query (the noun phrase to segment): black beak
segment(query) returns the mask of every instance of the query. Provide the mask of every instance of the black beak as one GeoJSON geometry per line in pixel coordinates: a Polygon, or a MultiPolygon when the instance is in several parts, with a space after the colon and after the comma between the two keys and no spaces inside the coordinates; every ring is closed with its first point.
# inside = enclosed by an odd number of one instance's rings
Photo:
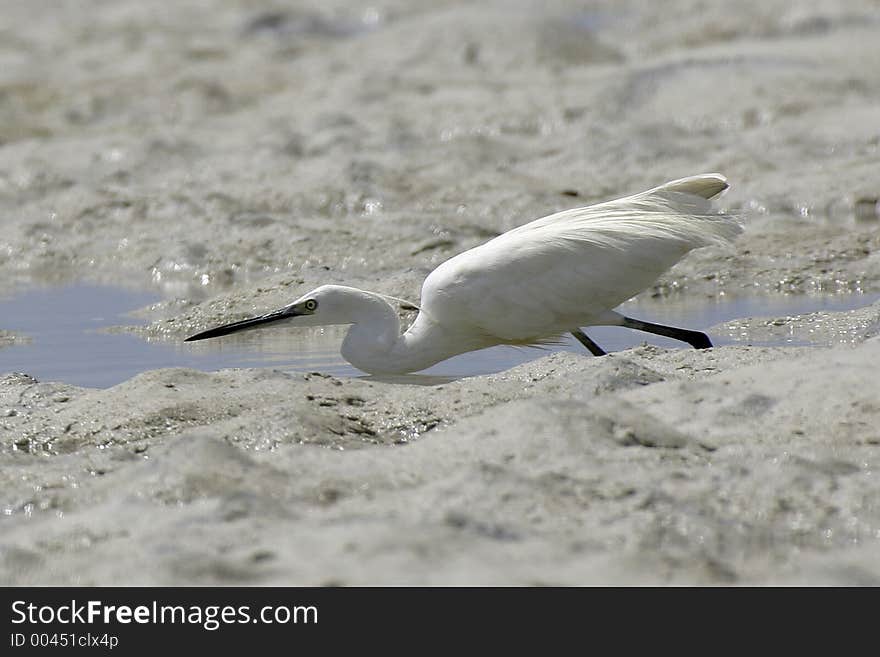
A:
{"type": "Polygon", "coordinates": [[[302,313],[289,308],[285,308],[257,317],[243,320],[200,332],[185,339],[186,342],[195,341],[227,335],[239,331],[301,315],[302,313]]]}

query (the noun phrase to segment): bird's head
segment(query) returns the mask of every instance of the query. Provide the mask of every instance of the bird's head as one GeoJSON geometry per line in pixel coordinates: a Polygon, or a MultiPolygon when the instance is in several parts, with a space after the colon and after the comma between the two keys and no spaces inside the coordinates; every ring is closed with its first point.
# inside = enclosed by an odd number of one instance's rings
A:
{"type": "Polygon", "coordinates": [[[380,296],[350,287],[335,285],[323,285],[300,297],[290,304],[276,310],[257,317],[242,320],[207,330],[189,337],[184,341],[194,341],[221,336],[244,330],[259,328],[289,320],[293,326],[302,327],[334,325],[356,323],[358,316],[371,312],[393,312],[392,308],[380,296]]]}

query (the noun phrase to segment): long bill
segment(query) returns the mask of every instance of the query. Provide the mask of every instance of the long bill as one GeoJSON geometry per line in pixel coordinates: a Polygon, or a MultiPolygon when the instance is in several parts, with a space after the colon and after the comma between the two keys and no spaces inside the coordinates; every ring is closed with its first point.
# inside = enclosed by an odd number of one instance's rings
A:
{"type": "Polygon", "coordinates": [[[283,308],[254,318],[246,319],[224,325],[198,333],[187,338],[183,341],[196,341],[225,335],[290,318],[303,314],[289,308],[283,308]]]}

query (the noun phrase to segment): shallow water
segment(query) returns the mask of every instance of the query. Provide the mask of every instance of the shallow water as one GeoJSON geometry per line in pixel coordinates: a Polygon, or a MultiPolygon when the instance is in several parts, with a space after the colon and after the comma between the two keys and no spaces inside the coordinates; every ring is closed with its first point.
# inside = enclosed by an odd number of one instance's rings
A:
{"type": "MultiPolygon", "coordinates": [[[[0,372],[26,372],[40,380],[59,381],[86,387],[110,387],[146,370],[170,367],[186,367],[205,371],[244,367],[270,367],[293,371],[317,371],[337,376],[363,376],[339,356],[339,346],[346,328],[309,329],[277,328],[250,332],[195,344],[163,340],[146,341],[134,335],[105,332],[106,327],[140,323],[125,314],[158,300],[156,293],[87,284],[35,289],[0,303],[1,328],[28,336],[32,341],[0,349],[0,372]]],[[[742,297],[719,301],[688,298],[630,302],[619,309],[639,319],[703,330],[724,321],[745,317],[790,315],[823,310],[838,311],[860,307],[875,301],[878,295],[742,297]]],[[[433,384],[461,377],[498,372],[546,354],[548,350],[532,348],[496,347],[451,358],[419,374],[383,379],[406,383],[433,384]]],[[[680,342],[617,327],[589,327],[588,334],[607,351],[616,351],[647,343],[680,348],[680,342]]],[[[580,352],[584,349],[573,338],[555,349],[580,352]]],[[[778,344],[810,344],[807,336],[790,336],[778,344]]],[[[711,335],[715,345],[732,344],[735,340],[725,335],[711,335]]]]}

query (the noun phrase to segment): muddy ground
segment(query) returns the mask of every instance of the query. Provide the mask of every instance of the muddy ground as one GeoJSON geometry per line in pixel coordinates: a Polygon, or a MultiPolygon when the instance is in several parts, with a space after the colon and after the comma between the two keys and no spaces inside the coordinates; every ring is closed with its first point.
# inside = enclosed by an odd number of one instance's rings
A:
{"type": "Polygon", "coordinates": [[[703,249],[674,266],[644,297],[718,299],[749,295],[863,295],[866,307],[848,312],[740,319],[711,329],[714,335],[742,336],[739,344],[701,352],[644,346],[600,358],[556,352],[511,370],[432,386],[257,369],[205,373],[180,369],[150,370],[108,390],[80,388],[3,370],[1,354],[29,336],[9,333],[0,321],[0,584],[880,584],[880,406],[875,370],[880,352],[880,272],[880,120],[880,13],[875,2],[697,2],[493,2],[261,3],[238,1],[24,3],[1,0],[0,19],[0,294],[8,296],[32,286],[86,280],[158,289],[165,300],[140,312],[152,323],[134,330],[148,339],[179,340],[194,330],[277,306],[322,283],[341,282],[417,301],[423,277],[445,259],[539,215],[638,191],[683,175],[719,170],[732,182],[719,207],[742,215],[746,231],[731,250],[703,249]],[[789,337],[815,346],[759,346],[789,337]]]}

